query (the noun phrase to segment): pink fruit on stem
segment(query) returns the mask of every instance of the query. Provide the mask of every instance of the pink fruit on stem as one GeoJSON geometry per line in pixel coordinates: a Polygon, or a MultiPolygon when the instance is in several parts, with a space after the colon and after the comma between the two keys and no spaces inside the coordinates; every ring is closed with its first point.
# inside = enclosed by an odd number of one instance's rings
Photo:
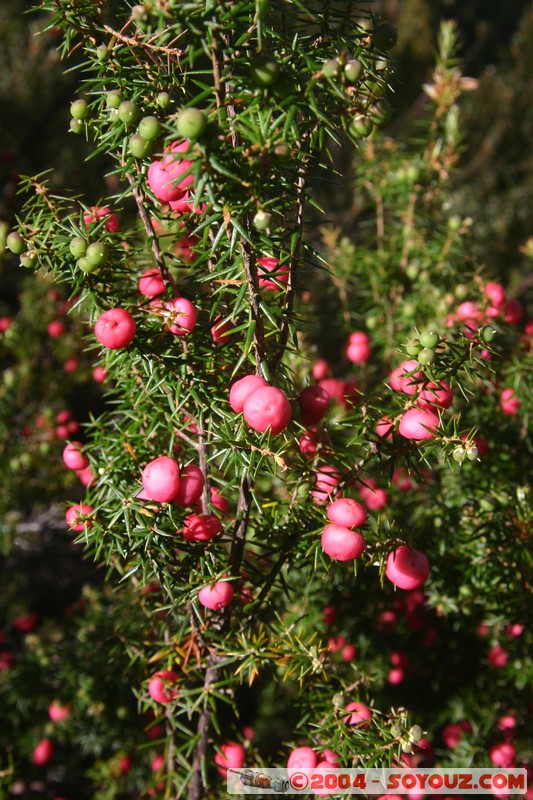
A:
{"type": "Polygon", "coordinates": [[[280,389],[270,386],[265,386],[258,388],[246,398],[243,408],[243,415],[246,422],[251,428],[260,433],[270,430],[272,434],[276,435],[282,432],[289,425],[292,414],[291,406],[285,395],[280,389]]]}
{"type": "Polygon", "coordinates": [[[321,538],[321,544],[325,553],[333,559],[343,562],[346,561],[351,561],[361,556],[365,548],[366,543],[364,537],[359,533],[354,531],[349,528],[338,525],[329,522],[324,528],[321,538]]]}
{"type": "Polygon", "coordinates": [[[66,329],[65,324],[60,320],[54,320],[47,324],[47,331],[49,335],[53,338],[58,338],[62,336],[66,329]]]}
{"type": "Polygon", "coordinates": [[[315,752],[310,746],[301,746],[293,749],[290,754],[287,763],[287,769],[293,771],[297,769],[307,768],[311,769],[315,768],[318,760],[315,752]]]}
{"type": "Polygon", "coordinates": [[[221,317],[217,317],[217,319],[211,328],[211,334],[214,341],[219,344],[223,344],[228,342],[234,329],[233,324],[228,320],[224,321],[221,317]]]}
{"type": "Polygon", "coordinates": [[[231,583],[224,581],[217,581],[213,584],[202,587],[198,594],[198,600],[204,607],[218,611],[224,608],[232,602],[234,595],[234,589],[231,583]]]}
{"type": "Polygon", "coordinates": [[[506,388],[502,390],[500,397],[500,403],[502,411],[508,416],[513,416],[517,413],[521,406],[521,401],[516,397],[514,389],[510,388],[506,388]]]}
{"type": "Polygon", "coordinates": [[[247,398],[257,389],[269,385],[265,379],[261,376],[253,374],[245,376],[233,383],[230,389],[229,398],[230,406],[234,412],[239,413],[243,411],[244,404],[247,398]]]}
{"type": "Polygon", "coordinates": [[[45,765],[51,761],[54,753],[54,743],[48,738],[43,738],[36,746],[33,751],[31,760],[33,764],[40,766],[45,765]]]}
{"type": "Polygon", "coordinates": [[[499,742],[492,745],[489,751],[489,759],[496,767],[503,768],[509,768],[515,765],[516,749],[512,743],[506,742],[499,742]]]}
{"type": "Polygon", "coordinates": [[[81,452],[83,444],[77,441],[73,441],[66,445],[63,451],[63,460],[67,468],[74,470],[82,470],[89,466],[89,460],[86,455],[81,452]]]}
{"type": "Polygon", "coordinates": [[[368,361],[371,355],[369,336],[363,332],[354,332],[349,336],[346,354],[349,360],[353,363],[364,363],[368,361]]]}
{"type": "Polygon", "coordinates": [[[385,574],[392,583],[402,589],[410,590],[420,587],[426,580],[429,574],[429,563],[427,557],[419,551],[405,545],[401,545],[394,550],[388,556],[385,574]]]}
{"type": "Polygon", "coordinates": [[[172,334],[181,336],[189,334],[193,330],[196,325],[197,319],[197,312],[195,307],[192,302],[183,297],[176,297],[166,303],[164,315],[166,318],[166,325],[168,329],[172,334]]]}
{"type": "Polygon", "coordinates": [[[100,365],[95,367],[92,373],[93,378],[95,382],[100,383],[104,383],[108,376],[108,373],[103,366],[100,365]]]}
{"type": "Polygon", "coordinates": [[[376,421],[376,425],[375,427],[377,435],[388,440],[391,440],[394,429],[394,420],[388,415],[386,415],[376,421]]]}
{"type": "Polygon", "coordinates": [[[85,225],[88,227],[100,219],[105,218],[105,222],[104,226],[107,231],[113,233],[119,231],[119,223],[117,215],[111,211],[111,209],[107,207],[91,207],[89,212],[84,213],[83,218],[85,225]]]}
{"type": "Polygon", "coordinates": [[[283,287],[279,285],[287,284],[289,277],[289,270],[288,265],[284,265],[279,269],[279,259],[272,257],[264,257],[257,260],[257,266],[258,282],[259,286],[267,290],[278,291],[283,287]],[[273,277],[266,277],[271,274],[273,277]]]}
{"type": "Polygon", "coordinates": [[[68,718],[70,714],[70,707],[68,704],[62,705],[59,701],[55,700],[49,705],[48,714],[51,721],[55,723],[62,722],[68,718]]]}
{"type": "Polygon", "coordinates": [[[82,520],[81,517],[90,514],[94,511],[93,507],[89,505],[80,503],[69,508],[66,513],[65,518],[70,530],[76,532],[81,532],[92,526],[92,522],[90,519],[82,520]]]}
{"type": "Polygon", "coordinates": [[[210,502],[212,506],[218,510],[223,514],[228,513],[229,509],[229,503],[227,499],[221,495],[219,491],[215,487],[211,486],[210,489],[210,493],[211,497],[210,502]]]}
{"type": "Polygon", "coordinates": [[[113,308],[103,312],[95,323],[95,336],[102,345],[110,349],[121,349],[126,347],[133,341],[136,331],[136,325],[135,321],[129,312],[121,308],[113,308]]]}
{"type": "Polygon", "coordinates": [[[490,302],[493,307],[497,309],[502,309],[505,305],[507,299],[505,291],[501,284],[494,282],[487,282],[484,287],[484,294],[490,302]]]}
{"type": "Polygon", "coordinates": [[[524,311],[523,307],[520,302],[514,299],[511,299],[507,301],[505,308],[505,314],[504,319],[506,323],[511,324],[518,324],[522,319],[524,315],[524,311]]]}
{"type": "Polygon", "coordinates": [[[359,728],[368,728],[372,717],[372,712],[370,708],[364,704],[356,701],[346,704],[345,710],[351,713],[344,717],[344,723],[359,728]]]}
{"type": "Polygon", "coordinates": [[[220,746],[220,753],[216,753],[214,758],[218,771],[222,776],[226,776],[228,768],[237,769],[242,768],[245,762],[245,751],[243,745],[237,742],[229,741],[220,746]]]}
{"type": "Polygon", "coordinates": [[[222,531],[222,525],[216,514],[189,514],[184,521],[183,535],[186,540],[192,542],[199,542],[208,541],[212,539],[222,531]]]}
{"type": "Polygon", "coordinates": [[[76,470],[76,473],[79,479],[84,486],[88,487],[93,484],[96,478],[95,474],[90,466],[80,470],[76,470]]]}
{"type": "Polygon", "coordinates": [[[348,528],[359,527],[364,524],[367,518],[367,513],[364,507],[354,499],[348,498],[338,498],[327,505],[326,513],[328,518],[334,524],[348,528]]]}
{"type": "Polygon", "coordinates": [[[312,425],[320,421],[326,413],[330,403],[330,397],[327,391],[322,387],[318,385],[312,385],[301,390],[298,399],[302,414],[302,425],[312,425]]]}
{"type": "Polygon", "coordinates": [[[204,476],[200,468],[194,464],[190,464],[180,470],[180,480],[178,492],[173,501],[176,505],[183,506],[191,506],[195,504],[201,496],[204,488],[205,480],[204,476]]]}
{"type": "Polygon", "coordinates": [[[453,398],[453,394],[451,388],[447,382],[443,380],[437,384],[432,382],[428,383],[424,389],[420,393],[417,399],[417,405],[423,409],[434,410],[439,408],[446,409],[451,405],[453,398]]]}
{"type": "Polygon", "coordinates": [[[171,702],[176,698],[178,691],[173,687],[179,676],[173,670],[160,670],[153,675],[148,684],[148,691],[151,698],[156,702],[162,704],[166,704],[171,702]]]}
{"type": "Polygon", "coordinates": [[[180,471],[177,462],[169,456],[162,456],[153,460],[146,465],[142,473],[142,481],[146,498],[158,502],[172,502],[178,494],[180,486],[180,471]]]}
{"type": "Polygon", "coordinates": [[[157,297],[165,292],[166,288],[164,279],[160,269],[154,268],[144,272],[138,282],[138,287],[139,293],[146,297],[151,298],[157,297]]]}
{"type": "Polygon", "coordinates": [[[402,415],[399,426],[398,431],[404,438],[417,441],[429,440],[435,438],[439,423],[439,417],[432,411],[427,409],[417,408],[410,408],[402,415]]]}
{"type": "Polygon", "coordinates": [[[378,487],[377,482],[371,478],[366,478],[364,483],[359,489],[359,493],[363,501],[368,509],[374,511],[379,511],[387,505],[389,501],[389,496],[385,489],[378,487]]]}
{"type": "Polygon", "coordinates": [[[320,381],[326,378],[330,371],[330,366],[328,362],[324,359],[318,359],[314,364],[312,370],[312,375],[315,380],[320,381]]]}
{"type": "Polygon", "coordinates": [[[489,651],[487,657],[489,662],[492,666],[497,668],[501,668],[505,667],[509,659],[509,655],[507,651],[500,645],[494,645],[489,651]]]}
{"type": "Polygon", "coordinates": [[[341,474],[338,468],[332,465],[323,465],[317,470],[316,477],[316,489],[310,493],[314,502],[321,505],[327,501],[331,500],[332,496],[336,494],[338,485],[341,479],[341,474]]]}
{"type": "Polygon", "coordinates": [[[342,648],[341,653],[342,661],[349,662],[355,659],[357,655],[357,649],[355,645],[348,643],[342,648]]]}
{"type": "Polygon", "coordinates": [[[423,378],[423,374],[420,370],[418,360],[412,359],[403,362],[395,369],[391,373],[388,380],[390,387],[394,390],[410,395],[416,394],[423,378]]]}
{"type": "Polygon", "coordinates": [[[181,199],[190,185],[194,184],[194,176],[188,172],[192,166],[192,162],[174,154],[186,152],[191,144],[187,141],[180,143],[175,142],[165,149],[165,154],[161,160],[153,161],[148,169],[147,176],[148,184],[155,197],[163,203],[167,203],[181,199]]]}

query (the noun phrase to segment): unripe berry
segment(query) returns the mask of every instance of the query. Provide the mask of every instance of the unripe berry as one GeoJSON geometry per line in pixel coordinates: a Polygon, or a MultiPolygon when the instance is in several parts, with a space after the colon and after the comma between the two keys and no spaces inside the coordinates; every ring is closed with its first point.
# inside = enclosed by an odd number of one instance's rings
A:
{"type": "Polygon", "coordinates": [[[161,126],[159,120],[154,116],[146,116],[141,119],[138,126],[138,132],[143,139],[151,141],[157,139],[161,131],[161,126]]]}
{"type": "Polygon", "coordinates": [[[374,126],[372,120],[362,115],[357,115],[350,121],[349,130],[350,134],[355,138],[366,138],[371,134],[374,126]]]}
{"type": "Polygon", "coordinates": [[[253,221],[254,226],[257,230],[262,231],[268,230],[271,224],[272,220],[272,214],[263,210],[259,210],[254,216],[253,221]]]}
{"type": "Polygon", "coordinates": [[[161,109],[166,110],[170,105],[170,95],[166,92],[161,92],[157,94],[156,101],[157,104],[161,109]]]}
{"type": "Polygon", "coordinates": [[[101,266],[109,259],[109,250],[106,244],[101,242],[95,242],[88,245],[85,255],[85,257],[89,263],[95,267],[101,266]]]}
{"type": "Polygon", "coordinates": [[[9,234],[6,239],[6,243],[7,247],[13,254],[20,255],[25,252],[27,248],[26,243],[24,239],[20,233],[14,231],[9,234]]]}
{"type": "Polygon", "coordinates": [[[142,159],[148,156],[152,151],[152,142],[147,139],[143,138],[141,134],[138,133],[131,136],[128,142],[128,149],[131,155],[135,158],[142,159]]]}
{"type": "Polygon", "coordinates": [[[83,121],[78,119],[72,118],[69,124],[69,129],[72,133],[77,134],[82,133],[84,129],[84,125],[83,121]]]}
{"type": "Polygon", "coordinates": [[[421,342],[419,338],[409,339],[405,347],[407,354],[411,356],[417,356],[422,348],[421,342]]]}
{"type": "Polygon", "coordinates": [[[435,351],[429,348],[423,348],[418,354],[418,363],[423,366],[426,366],[434,362],[436,356],[435,351]]]}
{"type": "Polygon", "coordinates": [[[117,110],[119,119],[123,122],[128,125],[133,124],[138,118],[139,114],[139,110],[136,104],[132,101],[128,100],[125,100],[120,103],[117,110]]]}
{"type": "Polygon", "coordinates": [[[106,95],[106,104],[107,108],[112,109],[118,109],[122,101],[122,96],[119,90],[110,90],[106,95]]]}
{"type": "Polygon", "coordinates": [[[374,124],[380,127],[385,125],[390,121],[392,114],[392,109],[389,102],[384,98],[379,98],[369,109],[370,118],[374,124]]]}
{"type": "Polygon", "coordinates": [[[96,54],[98,61],[104,62],[108,60],[110,54],[109,49],[106,45],[99,45],[96,50],[96,54]]]}
{"type": "Polygon", "coordinates": [[[206,131],[208,122],[206,115],[202,110],[195,108],[187,108],[181,110],[177,116],[176,127],[179,136],[183,138],[192,140],[201,138],[206,131]]]}
{"type": "Polygon", "coordinates": [[[27,268],[32,268],[36,265],[38,256],[37,251],[33,250],[28,250],[20,256],[19,262],[22,267],[27,268]]]}
{"type": "Polygon", "coordinates": [[[356,59],[351,59],[353,60],[348,61],[344,69],[344,73],[347,80],[351,83],[355,83],[361,76],[363,67],[360,61],[356,59]]]}
{"type": "Polygon", "coordinates": [[[388,23],[382,22],[375,28],[372,34],[372,40],[373,44],[378,50],[387,51],[391,49],[396,45],[398,36],[396,28],[388,23]]]}
{"type": "Polygon", "coordinates": [[[341,68],[341,61],[337,58],[333,58],[324,62],[322,69],[323,75],[328,78],[333,78],[339,75],[341,68]]]}
{"type": "Polygon", "coordinates": [[[428,348],[433,350],[438,344],[440,340],[439,334],[434,331],[427,331],[420,334],[420,343],[423,348],[428,348]]]}
{"type": "Polygon", "coordinates": [[[87,248],[87,244],[84,238],[77,236],[70,240],[69,249],[72,255],[77,259],[85,256],[87,248]]]}
{"type": "Polygon", "coordinates": [[[71,103],[70,110],[71,115],[74,119],[79,120],[85,120],[89,115],[89,111],[88,106],[86,101],[82,99],[78,99],[71,103]]]}
{"type": "Polygon", "coordinates": [[[252,75],[257,84],[266,87],[272,86],[279,80],[281,72],[279,64],[272,57],[265,55],[259,55],[254,57],[251,66],[252,75]]]}

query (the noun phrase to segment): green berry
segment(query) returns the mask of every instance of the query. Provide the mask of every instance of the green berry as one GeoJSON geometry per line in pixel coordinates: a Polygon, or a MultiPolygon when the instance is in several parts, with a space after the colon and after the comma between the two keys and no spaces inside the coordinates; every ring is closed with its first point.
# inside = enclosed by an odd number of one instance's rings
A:
{"type": "Polygon", "coordinates": [[[132,19],[138,22],[141,21],[145,21],[147,18],[147,10],[145,5],[141,4],[137,4],[132,7],[131,11],[131,15],[132,19]]]}
{"type": "Polygon", "coordinates": [[[437,332],[433,331],[427,331],[420,334],[420,342],[423,348],[428,348],[433,349],[439,344],[440,338],[437,332]]]}
{"type": "Polygon", "coordinates": [[[110,90],[106,95],[106,104],[107,108],[113,109],[117,109],[120,105],[122,101],[122,96],[119,90],[110,90]]]}
{"type": "Polygon", "coordinates": [[[387,124],[390,120],[392,115],[392,109],[389,102],[385,99],[381,98],[374,103],[369,109],[370,117],[374,124],[380,126],[387,124]]]}
{"type": "Polygon", "coordinates": [[[20,255],[25,252],[27,248],[26,243],[24,239],[20,233],[17,232],[13,232],[8,235],[6,240],[6,244],[9,250],[16,255],[20,255]]]}
{"type": "Polygon", "coordinates": [[[393,737],[398,737],[402,735],[403,731],[403,730],[399,725],[395,724],[394,723],[391,727],[390,732],[393,737]]]}
{"type": "Polygon", "coordinates": [[[167,109],[170,105],[170,95],[166,92],[163,91],[158,94],[156,100],[157,105],[162,109],[167,109]]]}
{"type": "Polygon", "coordinates": [[[422,348],[421,343],[419,338],[409,339],[406,345],[405,349],[408,355],[413,356],[417,356],[420,352],[422,348]]]}
{"type": "Polygon", "coordinates": [[[452,454],[453,459],[457,462],[457,463],[462,464],[465,459],[467,454],[466,453],[465,449],[461,446],[455,448],[452,454]]]}
{"type": "Polygon", "coordinates": [[[473,461],[477,460],[479,454],[477,446],[473,445],[473,446],[469,447],[466,452],[466,455],[469,460],[473,461]]]}
{"type": "Polygon", "coordinates": [[[496,332],[491,326],[484,326],[480,332],[480,336],[483,342],[488,343],[492,341],[496,332]]]}
{"type": "Polygon", "coordinates": [[[89,115],[89,109],[86,101],[82,99],[78,99],[71,103],[70,110],[71,115],[74,119],[79,120],[85,120],[89,115]]]}
{"type": "Polygon", "coordinates": [[[69,127],[70,131],[76,134],[82,133],[85,127],[83,121],[73,118],[70,121],[70,125],[69,127]]]}
{"type": "Polygon", "coordinates": [[[361,76],[363,68],[361,63],[358,59],[353,59],[348,61],[344,69],[344,73],[346,78],[350,83],[354,83],[359,80],[361,76]]]}
{"type": "Polygon", "coordinates": [[[31,250],[21,254],[19,262],[21,266],[27,268],[32,268],[36,266],[37,260],[37,253],[35,250],[31,250]]]}
{"type": "Polygon", "coordinates": [[[258,55],[253,60],[251,66],[253,77],[257,84],[267,87],[272,86],[279,80],[281,72],[278,62],[270,56],[264,55],[258,55]]]}
{"type": "Polygon", "coordinates": [[[78,259],[76,263],[78,268],[85,273],[92,273],[98,270],[98,265],[92,264],[85,256],[78,259]]]}
{"type": "Polygon", "coordinates": [[[132,101],[128,100],[123,100],[118,107],[118,116],[121,121],[128,125],[134,123],[138,118],[139,114],[139,110],[136,104],[132,101]]]}
{"type": "Polygon", "coordinates": [[[413,262],[407,265],[406,270],[406,275],[410,280],[414,280],[418,277],[420,269],[418,264],[413,262]]]}
{"type": "Polygon", "coordinates": [[[435,351],[429,348],[423,348],[418,354],[418,361],[421,366],[426,366],[432,363],[435,359],[435,351]]]}
{"type": "Polygon", "coordinates": [[[87,244],[84,238],[77,236],[70,241],[69,245],[69,249],[72,255],[76,258],[80,258],[85,255],[87,248],[87,244]]]}
{"type": "Polygon", "coordinates": [[[181,110],[177,117],[176,127],[179,136],[185,139],[198,139],[205,133],[207,126],[207,118],[204,112],[196,108],[187,108],[181,110]]]}
{"type": "Polygon", "coordinates": [[[104,62],[108,60],[109,56],[109,50],[107,46],[105,45],[101,45],[97,47],[96,52],[97,59],[102,62],[104,62]]]}
{"type": "Polygon", "coordinates": [[[418,742],[423,736],[423,731],[420,725],[413,725],[409,731],[409,736],[412,741],[418,742]]]}
{"type": "Polygon", "coordinates": [[[161,131],[161,126],[159,120],[154,116],[146,116],[141,119],[138,126],[138,132],[143,139],[151,141],[157,139],[161,131]]]}
{"type": "Polygon", "coordinates": [[[341,68],[341,61],[337,58],[327,60],[323,65],[322,70],[323,75],[328,78],[332,78],[337,77],[339,73],[341,68]]]}
{"type": "Polygon", "coordinates": [[[87,248],[85,257],[89,263],[95,267],[98,267],[104,264],[109,258],[109,251],[107,245],[101,242],[95,242],[90,244],[87,248]]]}
{"type": "Polygon", "coordinates": [[[268,230],[271,224],[272,219],[272,215],[270,213],[263,210],[259,210],[255,215],[253,219],[253,223],[256,229],[260,231],[264,231],[268,230]]]}
{"type": "Polygon", "coordinates": [[[382,22],[373,30],[372,39],[374,45],[378,50],[387,51],[396,45],[398,36],[396,28],[388,23],[382,22]]]}
{"type": "Polygon", "coordinates": [[[356,138],[365,138],[369,136],[373,129],[373,122],[369,119],[361,115],[358,115],[351,120],[349,127],[349,133],[356,138]]]}
{"type": "Polygon", "coordinates": [[[152,142],[144,138],[139,134],[133,134],[128,141],[128,151],[136,158],[142,159],[149,155],[152,149],[152,142]]]}

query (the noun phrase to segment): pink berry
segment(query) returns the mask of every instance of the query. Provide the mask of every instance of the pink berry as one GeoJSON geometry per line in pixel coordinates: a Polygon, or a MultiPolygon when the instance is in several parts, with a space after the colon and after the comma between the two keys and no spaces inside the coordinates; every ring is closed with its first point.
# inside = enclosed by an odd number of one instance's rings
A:
{"type": "Polygon", "coordinates": [[[434,410],[439,408],[446,409],[451,405],[453,398],[453,394],[451,388],[447,382],[443,380],[436,384],[430,381],[420,393],[417,399],[417,405],[423,409],[434,410]]]}
{"type": "Polygon", "coordinates": [[[298,399],[302,414],[302,425],[312,425],[320,421],[326,413],[330,403],[330,396],[324,388],[318,385],[312,385],[301,390],[298,399]]]}
{"type": "Polygon", "coordinates": [[[192,166],[192,162],[173,154],[185,152],[189,149],[189,141],[180,143],[174,143],[165,149],[165,154],[162,159],[152,162],[147,173],[148,184],[155,197],[163,203],[167,203],[181,199],[189,186],[195,182],[192,174],[187,174],[192,166]]]}
{"type": "Polygon", "coordinates": [[[175,335],[186,335],[194,329],[197,319],[197,312],[195,306],[187,299],[183,297],[176,297],[166,303],[164,315],[166,318],[166,324],[169,331],[175,335]]]}
{"type": "Polygon", "coordinates": [[[518,324],[522,319],[524,315],[524,311],[523,307],[520,302],[514,299],[511,299],[507,301],[505,308],[505,322],[509,324],[518,324]]]}
{"type": "Polygon", "coordinates": [[[503,412],[508,416],[513,416],[518,412],[521,406],[521,401],[516,397],[514,389],[510,388],[507,388],[502,390],[500,398],[500,404],[503,412]]]}
{"type": "Polygon", "coordinates": [[[311,747],[305,746],[300,746],[292,750],[287,761],[287,768],[290,770],[305,768],[314,769],[317,764],[317,756],[315,752],[311,747]]]}
{"type": "Polygon", "coordinates": [[[189,514],[184,521],[183,535],[186,540],[192,542],[199,542],[208,541],[212,539],[222,531],[222,525],[216,514],[189,514]]]}
{"type": "Polygon", "coordinates": [[[366,478],[364,483],[359,489],[359,493],[363,501],[368,509],[374,511],[379,511],[387,505],[389,501],[389,496],[385,489],[378,487],[376,481],[371,478],[366,478]]]}
{"type": "Polygon", "coordinates": [[[53,701],[50,705],[48,709],[48,714],[51,721],[55,723],[62,722],[68,718],[70,714],[70,706],[67,704],[63,705],[57,701],[53,701]]]}
{"type": "Polygon", "coordinates": [[[328,376],[330,369],[329,363],[324,359],[318,359],[314,364],[312,370],[312,375],[315,380],[320,381],[324,379],[328,376]]]}
{"type": "Polygon", "coordinates": [[[410,408],[402,415],[399,426],[398,431],[404,438],[419,441],[428,440],[434,438],[437,432],[439,421],[438,415],[428,409],[414,408],[410,408]]]}
{"type": "Polygon", "coordinates": [[[375,427],[377,435],[388,440],[391,440],[394,429],[394,420],[388,415],[386,415],[376,421],[376,425],[375,427]]]}
{"type": "Polygon", "coordinates": [[[221,495],[219,491],[215,487],[211,486],[210,489],[211,498],[210,502],[212,506],[218,510],[223,514],[228,513],[229,509],[229,503],[227,499],[221,495]]]}
{"type": "Polygon", "coordinates": [[[95,481],[96,477],[93,471],[90,466],[80,470],[76,470],[76,473],[79,479],[84,486],[89,487],[95,481]]]}
{"type": "Polygon", "coordinates": [[[463,321],[471,321],[474,323],[483,319],[483,314],[477,302],[469,301],[465,301],[458,306],[457,313],[458,318],[463,321]]]}
{"type": "Polygon", "coordinates": [[[153,772],[158,772],[163,769],[166,763],[166,757],[162,754],[158,754],[151,759],[150,764],[151,768],[153,772]]]}
{"type": "Polygon", "coordinates": [[[487,657],[490,664],[494,667],[499,668],[503,668],[507,663],[509,658],[509,654],[503,647],[499,645],[494,645],[489,651],[487,657]]]}
{"type": "Polygon", "coordinates": [[[156,702],[162,704],[166,704],[171,702],[176,698],[178,691],[173,687],[179,676],[173,670],[162,670],[155,673],[150,680],[148,684],[148,691],[151,698],[156,702]]]}
{"type": "Polygon", "coordinates": [[[355,701],[348,704],[345,708],[346,711],[351,712],[344,719],[345,724],[354,726],[358,728],[368,728],[372,716],[372,712],[370,708],[359,702],[355,701]]]}
{"type": "Polygon", "coordinates": [[[36,612],[27,612],[29,613],[22,614],[16,617],[13,621],[13,627],[20,632],[27,633],[32,631],[36,626],[38,622],[39,618],[36,612]]]}
{"type": "Polygon", "coordinates": [[[467,720],[456,723],[449,723],[445,725],[442,731],[442,738],[446,747],[450,749],[455,749],[461,742],[464,736],[464,733],[472,733],[472,727],[467,720]]]}
{"type": "Polygon", "coordinates": [[[232,602],[234,595],[234,589],[231,583],[224,581],[217,581],[213,584],[204,586],[198,593],[198,601],[205,607],[217,611],[223,609],[232,602]]]}
{"type": "Polygon", "coordinates": [[[337,525],[349,528],[358,527],[364,524],[367,518],[367,513],[364,507],[355,500],[348,498],[338,498],[330,503],[327,507],[326,512],[328,519],[337,525]]]}
{"type": "Polygon", "coordinates": [[[180,482],[178,492],[173,501],[176,505],[183,506],[193,506],[202,494],[205,482],[204,476],[200,468],[192,463],[181,469],[180,476],[180,482]]]}
{"type": "Polygon", "coordinates": [[[357,649],[355,645],[348,643],[342,648],[341,653],[342,661],[349,662],[355,659],[357,655],[357,649]]]}
{"type": "Polygon", "coordinates": [[[393,370],[389,377],[388,382],[392,389],[410,395],[415,394],[418,390],[420,383],[423,378],[423,374],[420,370],[418,361],[414,359],[403,361],[401,365],[393,370]]]}
{"type": "Polygon", "coordinates": [[[91,207],[89,212],[84,213],[83,218],[85,224],[88,228],[93,222],[105,218],[105,229],[109,232],[113,233],[119,231],[119,223],[117,215],[111,211],[111,209],[107,207],[91,207]]]}
{"type": "Polygon", "coordinates": [[[92,375],[95,382],[100,383],[104,383],[108,376],[108,373],[103,366],[98,366],[93,369],[92,375]]]}
{"type": "Polygon", "coordinates": [[[503,768],[509,768],[515,765],[516,749],[513,744],[506,742],[498,742],[491,746],[489,753],[489,759],[496,767],[503,768]]]}
{"type": "Polygon", "coordinates": [[[217,752],[214,759],[219,773],[224,777],[227,773],[228,768],[237,769],[241,769],[245,762],[245,751],[243,745],[237,742],[230,741],[223,744],[220,748],[220,753],[217,752]]]}
{"type": "Polygon", "coordinates": [[[158,502],[172,502],[178,494],[180,486],[180,472],[179,467],[175,460],[167,456],[162,456],[153,460],[146,465],[142,473],[142,481],[146,498],[158,502]]]}
{"type": "Polygon", "coordinates": [[[63,451],[63,460],[67,468],[74,470],[81,470],[89,466],[89,459],[80,451],[83,446],[82,443],[75,441],[67,444],[63,451]]]}
{"type": "Polygon", "coordinates": [[[291,406],[285,395],[280,389],[270,386],[264,386],[257,389],[248,396],[244,403],[243,414],[246,423],[257,432],[263,433],[269,429],[274,436],[285,430],[291,420],[292,412],[291,406]]]}
{"type": "Polygon", "coordinates": [[[312,457],[317,452],[318,446],[318,435],[316,429],[308,429],[299,439],[299,449],[302,454],[308,457],[312,457]]]}
{"type": "Polygon", "coordinates": [[[138,285],[139,293],[148,298],[153,298],[163,294],[166,290],[165,282],[160,269],[156,268],[145,271],[139,280],[138,285]]]}
{"type": "Polygon", "coordinates": [[[427,557],[419,551],[405,545],[401,545],[393,551],[388,556],[385,574],[392,583],[402,589],[410,590],[420,587],[426,580],[429,574],[429,563],[427,557]]]}
{"type": "Polygon", "coordinates": [[[269,385],[263,377],[258,375],[247,375],[232,384],[229,395],[229,402],[234,412],[239,413],[243,411],[244,404],[247,398],[257,389],[269,385]]]}
{"type": "Polygon", "coordinates": [[[81,516],[89,515],[94,511],[93,507],[89,505],[80,503],[69,508],[66,513],[65,518],[69,526],[69,529],[75,532],[81,532],[92,526],[92,522],[90,519],[82,521],[81,516]]]}
{"type": "Polygon", "coordinates": [[[40,766],[45,765],[51,761],[54,753],[54,743],[48,738],[43,738],[36,746],[33,751],[31,760],[33,764],[40,766]]]}
{"type": "Polygon", "coordinates": [[[355,332],[350,335],[346,352],[349,360],[353,363],[364,363],[369,360],[371,352],[369,338],[367,334],[363,332],[355,332]]]}
{"type": "Polygon", "coordinates": [[[365,548],[366,543],[364,537],[359,533],[345,527],[330,523],[328,523],[324,528],[321,538],[321,544],[324,551],[328,555],[333,559],[343,562],[353,560],[361,556],[365,548]]]}
{"type": "Polygon", "coordinates": [[[100,315],[95,325],[95,336],[102,345],[110,349],[119,349],[127,347],[133,341],[136,331],[136,325],[135,321],[129,312],[121,308],[112,308],[100,315]]]}
{"type": "Polygon", "coordinates": [[[485,295],[495,309],[502,309],[505,305],[507,299],[505,291],[501,284],[494,282],[488,282],[484,288],[485,295]]]}
{"type": "Polygon", "coordinates": [[[317,470],[316,477],[316,489],[310,493],[314,502],[321,505],[331,499],[338,491],[337,487],[341,479],[341,474],[338,468],[332,465],[323,465],[317,470]]]}
{"type": "Polygon", "coordinates": [[[62,336],[66,329],[65,324],[60,320],[54,320],[47,324],[47,331],[49,335],[53,338],[58,338],[62,336]]]}
{"type": "Polygon", "coordinates": [[[258,268],[258,280],[259,286],[267,290],[276,291],[280,289],[280,284],[288,284],[289,274],[288,264],[279,268],[279,259],[272,257],[264,257],[257,260],[258,268]],[[265,277],[274,272],[273,278],[265,277]]]}
{"type": "Polygon", "coordinates": [[[225,344],[230,340],[234,327],[230,320],[225,321],[219,316],[211,328],[211,334],[214,341],[219,344],[225,344]]]}

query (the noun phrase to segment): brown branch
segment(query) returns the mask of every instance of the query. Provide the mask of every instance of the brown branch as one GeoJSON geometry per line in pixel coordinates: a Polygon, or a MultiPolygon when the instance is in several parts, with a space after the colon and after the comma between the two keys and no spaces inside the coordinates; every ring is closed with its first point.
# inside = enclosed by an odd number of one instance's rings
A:
{"type": "MultiPolygon", "coordinates": [[[[208,748],[211,712],[207,706],[200,712],[197,728],[198,741],[196,745],[192,764],[193,774],[188,789],[188,800],[200,800],[204,793],[202,779],[202,767],[205,761],[208,748]]],[[[218,658],[215,654],[211,654],[209,659],[204,681],[204,693],[208,694],[212,687],[217,681],[221,672],[217,666],[218,658]]]]}
{"type": "Polygon", "coordinates": [[[167,266],[158,242],[157,236],[151,219],[146,206],[147,202],[147,197],[141,186],[136,182],[134,177],[130,173],[126,173],[126,177],[132,188],[132,194],[136,202],[138,212],[148,237],[151,241],[151,250],[157,265],[161,271],[164,279],[167,284],[171,284],[170,278],[167,266]]]}

